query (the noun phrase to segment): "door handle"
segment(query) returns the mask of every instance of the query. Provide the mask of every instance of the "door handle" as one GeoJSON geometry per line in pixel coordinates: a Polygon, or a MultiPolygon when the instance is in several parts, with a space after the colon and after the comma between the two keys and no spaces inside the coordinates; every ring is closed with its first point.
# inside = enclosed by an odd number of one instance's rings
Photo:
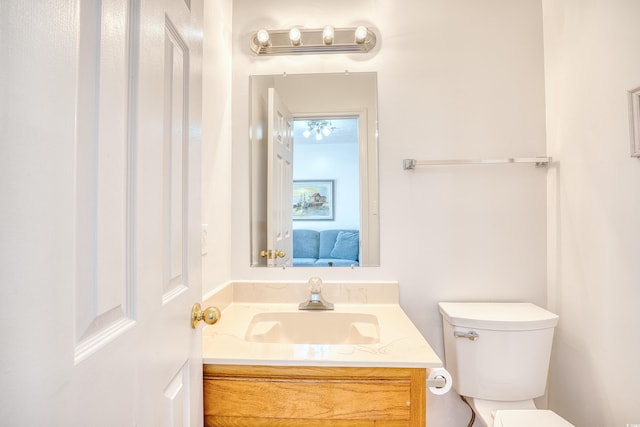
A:
{"type": "Polygon", "coordinates": [[[194,330],[197,326],[198,322],[202,320],[208,325],[212,325],[219,321],[221,317],[221,311],[216,307],[212,306],[202,310],[200,303],[195,303],[192,308],[191,315],[191,325],[194,330]]]}
{"type": "Polygon", "coordinates": [[[269,259],[273,259],[277,257],[282,258],[287,254],[283,251],[267,250],[261,250],[260,252],[260,256],[262,257],[266,257],[269,259]]]}

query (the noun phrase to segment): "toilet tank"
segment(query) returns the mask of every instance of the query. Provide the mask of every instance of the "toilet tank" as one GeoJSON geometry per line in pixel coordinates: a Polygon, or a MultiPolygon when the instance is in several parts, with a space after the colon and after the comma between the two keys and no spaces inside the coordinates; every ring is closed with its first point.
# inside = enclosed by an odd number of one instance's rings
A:
{"type": "Polygon", "coordinates": [[[459,303],[441,302],[438,306],[443,319],[443,325],[446,369],[452,374],[454,389],[461,395],[480,399],[504,401],[518,401],[531,399],[543,395],[545,391],[554,330],[558,320],[558,316],[533,304],[527,303],[459,303]]]}

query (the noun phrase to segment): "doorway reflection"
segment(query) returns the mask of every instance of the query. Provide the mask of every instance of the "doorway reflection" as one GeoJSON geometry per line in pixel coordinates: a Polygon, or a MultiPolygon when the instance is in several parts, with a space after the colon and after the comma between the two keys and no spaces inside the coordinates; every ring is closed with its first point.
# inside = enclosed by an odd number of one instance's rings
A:
{"type": "Polygon", "coordinates": [[[295,119],[294,124],[293,177],[293,266],[359,266],[360,252],[360,187],[358,117],[306,117],[295,119]]]}

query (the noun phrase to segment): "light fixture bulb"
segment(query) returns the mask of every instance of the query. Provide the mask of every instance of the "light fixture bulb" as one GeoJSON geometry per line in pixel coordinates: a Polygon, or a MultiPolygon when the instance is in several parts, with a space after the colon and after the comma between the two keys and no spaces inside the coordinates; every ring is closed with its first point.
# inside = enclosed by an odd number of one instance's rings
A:
{"type": "Polygon", "coordinates": [[[316,133],[316,137],[314,138],[318,141],[322,140],[322,134],[319,129],[318,131],[317,129],[316,133]]]}
{"type": "Polygon", "coordinates": [[[366,27],[362,26],[358,26],[355,31],[355,42],[359,44],[363,44],[365,41],[368,31],[366,27]]]}
{"type": "Polygon", "coordinates": [[[270,37],[268,31],[264,29],[260,29],[257,33],[256,37],[261,46],[268,46],[270,37]]]}
{"type": "Polygon", "coordinates": [[[322,134],[325,136],[329,136],[331,134],[331,130],[327,127],[323,127],[322,130],[322,134]]]}
{"type": "Polygon", "coordinates": [[[300,45],[301,41],[301,33],[299,29],[295,27],[289,31],[289,36],[291,43],[295,46],[300,45]]]}
{"type": "Polygon", "coordinates": [[[306,138],[308,138],[311,134],[310,130],[308,129],[307,129],[303,132],[303,136],[306,138]]]}
{"type": "Polygon", "coordinates": [[[323,42],[325,45],[329,45],[333,44],[334,36],[334,28],[331,26],[325,26],[323,30],[323,42]]]}

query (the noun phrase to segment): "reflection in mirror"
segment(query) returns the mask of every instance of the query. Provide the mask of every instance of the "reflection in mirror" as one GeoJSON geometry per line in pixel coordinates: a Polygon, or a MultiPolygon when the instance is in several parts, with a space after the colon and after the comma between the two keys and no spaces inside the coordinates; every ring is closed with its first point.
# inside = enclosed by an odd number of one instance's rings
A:
{"type": "Polygon", "coordinates": [[[345,73],[341,74],[319,74],[251,76],[251,266],[337,267],[379,266],[378,176],[377,139],[377,85],[375,73],[345,73]]]}

